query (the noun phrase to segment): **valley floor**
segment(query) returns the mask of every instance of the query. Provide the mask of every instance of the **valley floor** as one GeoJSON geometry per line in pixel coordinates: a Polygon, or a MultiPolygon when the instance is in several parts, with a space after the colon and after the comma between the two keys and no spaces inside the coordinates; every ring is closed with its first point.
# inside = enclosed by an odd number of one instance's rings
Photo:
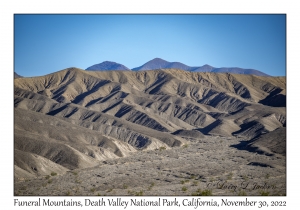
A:
{"type": "Polygon", "coordinates": [[[80,196],[134,196],[138,195],[149,196],[164,196],[211,195],[215,196],[226,195],[234,196],[239,195],[276,195],[282,196],[286,195],[286,157],[279,155],[269,156],[237,149],[233,145],[239,144],[242,139],[231,137],[204,136],[204,138],[198,139],[188,139],[189,143],[180,147],[175,147],[167,150],[163,147],[157,150],[145,151],[140,151],[126,157],[106,160],[96,167],[72,170],[65,173],[56,175],[55,173],[33,179],[19,180],[15,180],[14,187],[14,192],[16,196],[20,195],[51,196],[61,195],[80,196]]]}

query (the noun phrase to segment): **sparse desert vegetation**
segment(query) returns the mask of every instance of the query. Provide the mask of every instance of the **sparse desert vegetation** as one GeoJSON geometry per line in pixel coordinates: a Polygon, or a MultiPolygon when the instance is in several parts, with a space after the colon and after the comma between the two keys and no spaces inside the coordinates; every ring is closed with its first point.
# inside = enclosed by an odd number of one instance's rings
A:
{"type": "MultiPolygon", "coordinates": [[[[187,195],[202,196],[210,192],[214,195],[260,195],[280,195],[286,195],[285,170],[285,159],[276,159],[280,156],[255,155],[255,153],[247,152],[230,147],[219,147],[217,143],[218,137],[204,137],[208,143],[204,144],[198,141],[191,142],[192,146],[184,150],[178,147],[166,151],[157,155],[157,151],[153,150],[141,152],[131,156],[115,159],[107,159],[105,163],[101,163],[97,166],[85,169],[78,170],[77,175],[68,172],[60,175],[51,177],[51,184],[43,177],[30,179],[26,182],[22,181],[15,182],[15,192],[21,195],[28,195],[28,193],[35,195],[64,195],[68,192],[57,189],[69,189],[69,195],[129,195],[133,196],[138,195],[187,195]],[[271,167],[267,167],[248,165],[253,161],[264,163],[268,163],[271,167]],[[225,155],[231,155],[232,158],[227,160],[226,166],[222,160],[221,152],[225,155]],[[269,189],[263,190],[259,187],[264,187],[265,183],[269,189]],[[266,174],[270,175],[268,179],[265,178],[266,174]],[[202,155],[196,153],[201,150],[202,155]],[[247,189],[243,188],[248,184],[247,189]],[[233,176],[229,180],[228,176],[233,176]],[[37,192],[36,188],[41,188],[37,192]],[[139,174],[145,174],[143,177],[139,174]],[[201,161],[198,160],[200,155],[201,161]],[[76,186],[78,189],[76,193],[76,186]],[[255,185],[256,182],[259,186],[255,185]]],[[[229,145],[239,142],[235,137],[227,140],[229,145]]]]}

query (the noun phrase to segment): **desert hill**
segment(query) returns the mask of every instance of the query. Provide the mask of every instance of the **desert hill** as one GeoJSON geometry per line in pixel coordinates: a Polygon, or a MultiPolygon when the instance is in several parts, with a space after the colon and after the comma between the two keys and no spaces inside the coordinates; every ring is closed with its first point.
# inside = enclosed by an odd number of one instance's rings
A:
{"type": "Polygon", "coordinates": [[[21,76],[15,72],[14,73],[14,79],[17,78],[21,78],[23,76],[21,76]]]}
{"type": "Polygon", "coordinates": [[[255,152],[261,154],[265,154],[270,156],[274,155],[274,153],[286,156],[286,128],[284,127],[280,127],[272,131],[259,136],[259,137],[255,138],[250,141],[244,142],[240,142],[242,143],[232,146],[242,150],[247,150],[253,152],[255,152]]]}
{"type": "MultiPolygon", "coordinates": [[[[138,152],[164,148],[168,149],[180,147],[192,140],[200,139],[204,136],[237,137],[247,140],[257,139],[255,145],[268,148],[268,144],[258,138],[283,129],[286,125],[286,77],[264,77],[253,75],[222,73],[192,72],[176,69],[165,69],[142,71],[88,71],[76,68],[69,68],[64,70],[43,76],[27,78],[15,78],[14,83],[14,129],[15,163],[16,177],[25,177],[49,174],[49,171],[63,173],[68,170],[92,167],[105,160],[131,156],[138,152]]],[[[271,153],[285,154],[280,150],[271,148],[267,151],[271,153]]],[[[271,144],[276,146],[278,141],[271,144]]]]}

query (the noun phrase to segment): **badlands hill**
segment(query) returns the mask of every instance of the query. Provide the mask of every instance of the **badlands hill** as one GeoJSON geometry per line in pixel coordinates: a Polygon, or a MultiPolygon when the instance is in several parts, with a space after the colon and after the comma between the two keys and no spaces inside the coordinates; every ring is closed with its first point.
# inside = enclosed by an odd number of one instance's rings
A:
{"type": "Polygon", "coordinates": [[[14,79],[19,78],[23,77],[21,76],[15,72],[14,73],[14,79]]]}
{"type": "MultiPolygon", "coordinates": [[[[69,68],[64,70],[40,77],[24,78],[15,78],[14,83],[14,154],[15,174],[16,178],[46,175],[52,172],[62,174],[69,170],[93,167],[105,160],[133,156],[140,151],[147,151],[164,148],[168,149],[181,147],[190,141],[200,139],[205,136],[238,137],[248,141],[255,140],[251,145],[265,149],[269,155],[276,154],[285,154],[285,143],[280,143],[281,138],[273,139],[267,137],[273,135],[285,137],[286,115],[286,77],[263,77],[252,75],[246,75],[222,73],[191,72],[175,69],[165,69],[149,71],[87,71],[75,68],[69,68]]],[[[249,151],[254,151],[249,145],[249,151]]]]}

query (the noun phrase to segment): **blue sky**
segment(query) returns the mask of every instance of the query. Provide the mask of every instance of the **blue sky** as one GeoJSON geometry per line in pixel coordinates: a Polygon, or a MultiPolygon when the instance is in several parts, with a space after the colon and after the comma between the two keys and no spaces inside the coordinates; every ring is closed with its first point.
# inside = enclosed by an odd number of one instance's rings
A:
{"type": "Polygon", "coordinates": [[[105,61],[112,61],[123,64],[129,68],[137,67],[156,57],[169,61],[178,61],[190,66],[200,66],[207,64],[216,67],[236,67],[256,69],[273,76],[286,76],[286,15],[280,15],[160,15],[36,15],[14,14],[14,71],[23,76],[39,76],[51,73],[70,67],[85,69],[90,66],[105,61]]]}

